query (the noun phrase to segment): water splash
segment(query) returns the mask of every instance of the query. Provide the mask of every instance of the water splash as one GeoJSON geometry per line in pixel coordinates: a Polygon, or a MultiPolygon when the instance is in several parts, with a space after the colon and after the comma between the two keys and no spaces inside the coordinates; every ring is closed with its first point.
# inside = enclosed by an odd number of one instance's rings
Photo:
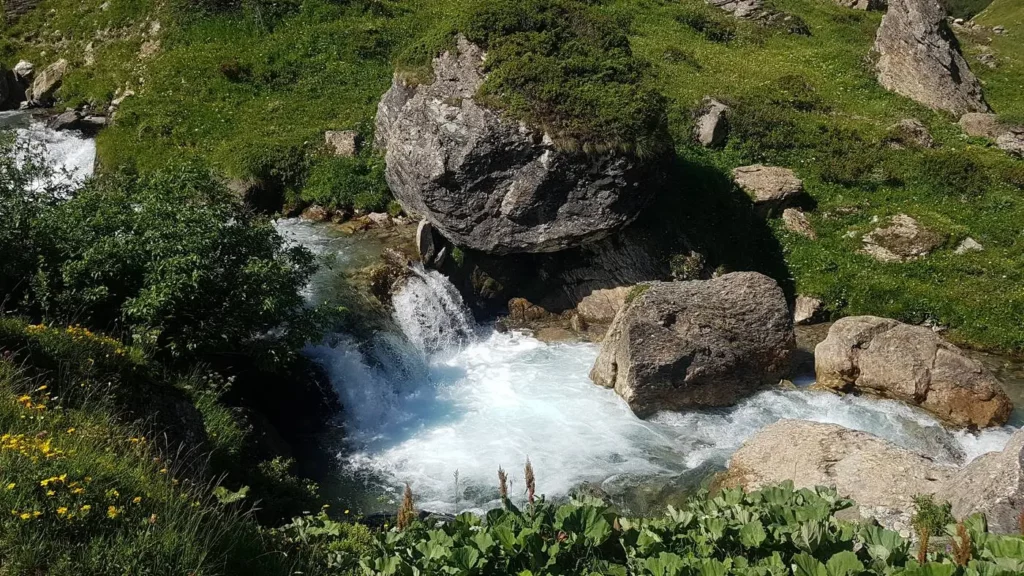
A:
{"type": "Polygon", "coordinates": [[[439,272],[425,269],[416,263],[411,269],[411,273],[393,297],[394,319],[405,335],[419,350],[429,354],[438,353],[457,349],[469,341],[475,330],[474,320],[457,289],[439,272]]]}
{"type": "Polygon", "coordinates": [[[23,112],[0,113],[0,128],[14,128],[19,141],[39,150],[45,163],[53,170],[53,174],[46,180],[34,183],[35,187],[42,188],[51,185],[79,185],[93,174],[96,156],[95,140],[75,131],[56,131],[49,128],[42,122],[23,112]]]}

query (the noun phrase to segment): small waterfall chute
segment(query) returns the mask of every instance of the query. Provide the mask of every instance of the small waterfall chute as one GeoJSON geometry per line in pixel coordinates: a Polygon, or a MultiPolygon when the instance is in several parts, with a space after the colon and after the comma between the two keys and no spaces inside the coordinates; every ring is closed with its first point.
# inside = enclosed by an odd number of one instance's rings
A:
{"type": "Polygon", "coordinates": [[[429,355],[458,349],[469,341],[475,333],[475,322],[457,289],[439,272],[425,269],[418,263],[410,267],[411,272],[393,296],[392,303],[394,309],[393,318],[410,342],[421,351],[429,355]]]}

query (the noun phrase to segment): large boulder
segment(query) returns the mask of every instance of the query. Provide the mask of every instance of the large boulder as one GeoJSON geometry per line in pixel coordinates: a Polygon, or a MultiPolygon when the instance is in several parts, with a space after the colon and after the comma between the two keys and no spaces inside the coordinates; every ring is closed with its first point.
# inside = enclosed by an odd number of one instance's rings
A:
{"type": "Polygon", "coordinates": [[[758,273],[744,272],[728,274],[715,279],[680,282],[654,282],[636,287],[610,327],[590,377],[596,384],[615,389],[639,417],[649,416],[658,411],[730,405],[764,386],[778,383],[786,370],[794,341],[792,322],[784,294],[774,280],[758,273]]]}
{"type": "Polygon", "coordinates": [[[40,105],[47,105],[52,103],[55,92],[61,87],[64,77],[68,70],[68,64],[67,60],[61,59],[49,66],[40,73],[36,75],[32,85],[31,93],[33,101],[40,105]]]}
{"type": "Polygon", "coordinates": [[[954,517],[961,518],[977,512],[982,512],[986,515],[990,530],[996,533],[1020,533],[1020,516],[1024,507],[1024,430],[1017,430],[1002,452],[994,452],[982,455],[945,482],[938,490],[936,496],[939,501],[947,501],[952,504],[954,517]]]}
{"type": "Polygon", "coordinates": [[[878,80],[883,87],[914,100],[933,109],[945,110],[958,115],[969,112],[988,112],[989,108],[983,96],[981,86],[960,52],[958,43],[946,20],[946,13],[937,0],[891,0],[886,14],[877,32],[874,49],[878,56],[877,66],[878,80]]]}
{"type": "Polygon", "coordinates": [[[910,516],[914,509],[913,500],[914,495],[935,493],[955,472],[955,466],[937,462],[872,435],[835,425],[797,420],[782,420],[764,428],[748,440],[731,458],[721,485],[731,487],[741,486],[751,490],[789,480],[798,488],[813,488],[817,486],[834,486],[841,495],[852,498],[856,503],[856,508],[844,512],[858,519],[876,519],[884,526],[910,535],[910,516]]]}
{"type": "Polygon", "coordinates": [[[660,161],[642,161],[630,155],[611,152],[595,154],[562,150],[546,134],[509,119],[473,100],[484,79],[484,51],[460,36],[456,50],[444,53],[433,61],[434,82],[412,86],[396,75],[394,84],[378,105],[377,144],[386,150],[387,182],[406,212],[428,219],[443,236],[458,246],[494,254],[556,252],[605,238],[634,220],[656,191],[651,180],[660,176],[660,161]]]}
{"type": "Polygon", "coordinates": [[[576,307],[577,313],[585,322],[601,324],[610,324],[624,305],[633,286],[621,286],[613,288],[598,289],[585,296],[576,307]]]}
{"type": "Polygon", "coordinates": [[[980,363],[968,357],[958,348],[948,343],[928,328],[904,324],[890,319],[869,316],[845,317],[832,325],[827,338],[815,348],[816,387],[834,390],[868,393],[899,400],[921,407],[951,425],[977,428],[1005,424],[1012,410],[1012,403],[994,376],[980,363]]]}
{"type": "Polygon", "coordinates": [[[728,134],[728,116],[732,111],[728,106],[710,97],[705,97],[695,115],[695,122],[693,134],[695,140],[704,147],[716,147],[723,144],[728,134]]]}

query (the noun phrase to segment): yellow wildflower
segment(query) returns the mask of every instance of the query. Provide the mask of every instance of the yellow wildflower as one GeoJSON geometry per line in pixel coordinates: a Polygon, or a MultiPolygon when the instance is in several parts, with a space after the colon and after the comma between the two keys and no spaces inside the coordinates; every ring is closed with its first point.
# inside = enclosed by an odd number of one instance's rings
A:
{"type": "Polygon", "coordinates": [[[76,495],[84,493],[85,490],[84,489],[80,487],[75,487],[77,488],[72,489],[72,494],[76,494],[76,495]]]}
{"type": "Polygon", "coordinates": [[[81,511],[86,513],[90,511],[91,509],[91,505],[85,504],[87,505],[83,505],[80,509],[81,511]]]}
{"type": "Polygon", "coordinates": [[[344,514],[348,515],[350,512],[347,508],[345,511],[344,509],[344,514]]]}
{"type": "Polygon", "coordinates": [[[138,504],[141,502],[142,498],[138,496],[132,499],[132,503],[134,504],[138,504]]]}
{"type": "Polygon", "coordinates": [[[112,506],[108,506],[107,513],[107,517],[111,519],[117,518],[120,513],[120,510],[114,506],[110,505],[112,506]]]}
{"type": "Polygon", "coordinates": [[[48,387],[47,385],[41,385],[35,390],[38,391],[43,391],[49,388],[48,387]]]}
{"type": "Polygon", "coordinates": [[[165,474],[169,471],[168,470],[167,468],[163,468],[159,470],[160,475],[161,474],[165,474]]]}
{"type": "Polygon", "coordinates": [[[64,516],[67,513],[68,509],[67,507],[57,507],[56,513],[60,516],[64,516]]]}
{"type": "Polygon", "coordinates": [[[67,433],[70,434],[74,433],[76,430],[76,428],[75,427],[71,427],[67,429],[67,433]]]}
{"type": "Polygon", "coordinates": [[[51,490],[48,490],[45,494],[49,497],[51,497],[55,495],[55,491],[51,490]]]}
{"type": "Polygon", "coordinates": [[[6,488],[8,491],[13,490],[15,489],[16,485],[16,484],[12,482],[7,485],[6,488]]]}
{"type": "Polygon", "coordinates": [[[20,520],[28,520],[31,518],[31,514],[27,513],[29,512],[24,512],[19,515],[20,520]]]}
{"type": "Polygon", "coordinates": [[[37,510],[35,511],[33,511],[32,514],[33,518],[37,518],[41,516],[42,514],[42,512],[37,510]]]}

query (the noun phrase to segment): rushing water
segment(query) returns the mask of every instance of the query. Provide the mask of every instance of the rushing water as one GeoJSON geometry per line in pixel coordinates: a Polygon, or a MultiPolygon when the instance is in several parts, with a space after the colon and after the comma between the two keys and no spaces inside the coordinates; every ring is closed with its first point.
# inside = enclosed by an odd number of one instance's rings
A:
{"type": "MultiPolygon", "coordinates": [[[[502,334],[476,326],[455,289],[437,272],[417,269],[394,297],[394,328],[362,342],[341,334],[307,352],[327,369],[345,407],[346,448],[339,454],[346,476],[359,479],[370,490],[393,494],[408,481],[423,509],[449,512],[485,508],[497,501],[496,472],[500,465],[511,472],[514,493],[523,491],[522,466],[528,457],[537,471],[539,491],[556,498],[580,487],[599,491],[636,510],[654,504],[694,485],[725,464],[730,454],[760,428],[786,417],[838,424],[870,432],[945,462],[963,462],[1004,446],[1013,428],[989,430],[980,435],[948,431],[927,414],[898,402],[802,390],[762,392],[727,410],[662,413],[649,420],[638,419],[613,391],[594,385],[587,376],[599,350],[596,345],[580,343],[546,344],[524,333],[502,334]]],[[[374,507],[371,499],[358,502],[365,511],[374,507]]]]}
{"type": "Polygon", "coordinates": [[[50,129],[42,122],[25,112],[0,112],[0,129],[14,129],[19,141],[30,145],[41,153],[44,161],[54,172],[51,178],[52,182],[63,184],[72,184],[81,182],[93,174],[96,155],[95,141],[75,131],[55,131],[50,129]]]}

